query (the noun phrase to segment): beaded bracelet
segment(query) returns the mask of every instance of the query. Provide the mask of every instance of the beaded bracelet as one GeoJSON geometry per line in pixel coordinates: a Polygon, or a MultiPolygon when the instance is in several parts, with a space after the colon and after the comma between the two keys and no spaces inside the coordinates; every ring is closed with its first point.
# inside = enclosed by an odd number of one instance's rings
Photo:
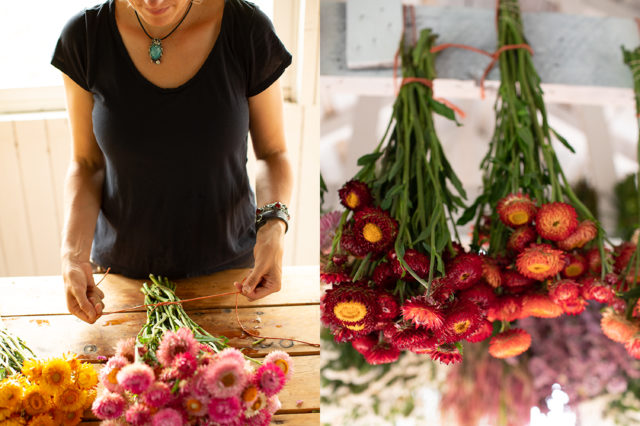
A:
{"type": "Polygon", "coordinates": [[[288,229],[288,224],[290,217],[287,206],[283,203],[278,202],[274,202],[266,205],[256,210],[256,231],[262,226],[269,220],[273,219],[277,219],[282,220],[285,224],[285,234],[288,229]]]}

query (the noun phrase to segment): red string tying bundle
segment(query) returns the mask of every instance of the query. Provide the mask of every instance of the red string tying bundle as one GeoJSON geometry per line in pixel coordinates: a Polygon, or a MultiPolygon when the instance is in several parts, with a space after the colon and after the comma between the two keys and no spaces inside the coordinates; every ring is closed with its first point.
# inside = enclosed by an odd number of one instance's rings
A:
{"type": "MultiPolygon", "coordinates": [[[[247,334],[253,337],[272,340],[285,340],[304,344],[315,347],[320,347],[318,343],[313,343],[295,339],[288,338],[263,336],[253,333],[244,327],[239,317],[239,310],[238,306],[240,291],[235,291],[233,292],[229,292],[205,296],[198,297],[176,301],[165,302],[161,302],[154,304],[143,304],[124,309],[113,311],[103,312],[102,315],[107,315],[131,312],[141,309],[152,308],[163,306],[181,304],[201,300],[226,296],[235,294],[235,314],[237,322],[241,329],[247,334]]],[[[109,272],[111,268],[108,268],[104,275],[96,284],[96,286],[102,282],[109,272]]]]}

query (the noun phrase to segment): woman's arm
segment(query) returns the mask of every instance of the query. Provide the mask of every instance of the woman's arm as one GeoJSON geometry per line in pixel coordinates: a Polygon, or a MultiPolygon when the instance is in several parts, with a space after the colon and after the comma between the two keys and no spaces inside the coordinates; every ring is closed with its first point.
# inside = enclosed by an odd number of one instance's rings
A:
{"type": "MultiPolygon", "coordinates": [[[[255,154],[258,161],[256,180],[256,195],[258,207],[278,201],[289,205],[292,190],[293,180],[291,167],[288,159],[284,135],[282,94],[279,82],[277,81],[267,89],[249,99],[250,121],[250,130],[255,154]]],[[[242,290],[243,294],[251,300],[259,299],[280,290],[281,286],[282,265],[285,225],[281,220],[270,220],[258,230],[254,249],[255,265],[249,276],[240,284],[236,283],[236,287],[242,290]]]]}
{"type": "Polygon", "coordinates": [[[101,315],[103,307],[102,300],[104,294],[94,283],[91,266],[89,261],[92,242],[101,202],[101,194],[104,177],[104,158],[93,133],[92,118],[93,99],[91,93],[85,90],[64,74],[63,75],[72,140],[71,160],[65,182],[64,195],[64,205],[65,215],[61,249],[62,265],[62,272],[69,312],[86,322],[93,323],[101,315]]]}

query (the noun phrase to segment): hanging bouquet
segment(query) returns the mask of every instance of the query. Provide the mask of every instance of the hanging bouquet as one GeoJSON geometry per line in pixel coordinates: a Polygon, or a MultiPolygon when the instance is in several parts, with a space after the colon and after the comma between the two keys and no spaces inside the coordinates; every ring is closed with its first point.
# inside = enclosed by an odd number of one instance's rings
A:
{"type": "Polygon", "coordinates": [[[336,342],[349,342],[372,364],[395,362],[403,350],[426,355],[445,364],[462,360],[460,341],[480,341],[492,333],[491,325],[486,319],[487,298],[491,296],[491,288],[482,283],[483,256],[465,252],[459,243],[453,216],[457,209],[464,207],[465,191],[445,156],[434,127],[434,113],[455,121],[454,111],[434,98],[431,83],[435,75],[432,48],[436,37],[427,29],[422,31],[416,45],[410,48],[401,46],[403,80],[386,133],[375,150],[359,159],[360,171],[338,191],[342,205],[347,209],[341,216],[321,277],[324,283],[331,285],[322,298],[322,322],[331,329],[336,342]]]}
{"type": "Polygon", "coordinates": [[[75,425],[81,422],[83,411],[90,407],[96,396],[96,388],[98,381],[97,372],[91,364],[80,362],[74,354],[68,354],[46,360],[37,359],[33,353],[22,340],[12,335],[5,329],[0,329],[0,361],[2,365],[0,384],[0,423],[10,425],[40,425],[44,426],[65,425],[75,425]]]}
{"type": "Polygon", "coordinates": [[[147,308],[147,321],[136,338],[119,341],[114,357],[110,358],[100,373],[100,380],[106,389],[93,403],[92,410],[97,417],[104,420],[103,425],[120,424],[166,426],[190,424],[197,425],[269,425],[272,416],[281,406],[277,395],[292,376],[293,368],[290,356],[282,351],[273,351],[261,362],[244,356],[241,352],[226,345],[226,340],[212,336],[188,317],[175,293],[175,285],[167,280],[151,276],[152,283],[143,286],[147,308]]]}

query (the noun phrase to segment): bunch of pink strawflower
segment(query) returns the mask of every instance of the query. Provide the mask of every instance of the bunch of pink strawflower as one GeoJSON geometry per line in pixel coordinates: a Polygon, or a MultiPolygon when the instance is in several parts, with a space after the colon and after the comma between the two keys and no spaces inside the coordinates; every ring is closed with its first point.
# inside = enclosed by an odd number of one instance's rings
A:
{"type": "Polygon", "coordinates": [[[252,425],[267,425],[281,405],[277,395],[291,378],[293,372],[291,358],[285,352],[277,351],[270,353],[261,364],[246,360],[243,354],[236,349],[228,348],[218,353],[203,349],[189,329],[180,329],[176,332],[166,331],[155,354],[148,352],[136,362],[121,349],[132,346],[130,341],[120,344],[118,353],[107,362],[100,376],[106,391],[98,397],[93,405],[93,411],[99,419],[123,422],[135,426],[149,425],[180,426],[187,424],[252,425]]]}

